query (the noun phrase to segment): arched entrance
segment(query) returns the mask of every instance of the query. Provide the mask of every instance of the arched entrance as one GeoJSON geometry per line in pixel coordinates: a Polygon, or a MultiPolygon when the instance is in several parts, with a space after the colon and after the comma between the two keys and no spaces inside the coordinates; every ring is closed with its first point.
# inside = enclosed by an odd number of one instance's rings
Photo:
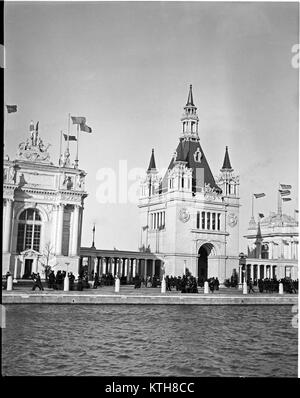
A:
{"type": "Polygon", "coordinates": [[[198,254],[198,277],[199,279],[204,281],[207,279],[208,275],[208,257],[213,249],[213,245],[209,243],[207,243],[202,245],[199,249],[198,254]]]}

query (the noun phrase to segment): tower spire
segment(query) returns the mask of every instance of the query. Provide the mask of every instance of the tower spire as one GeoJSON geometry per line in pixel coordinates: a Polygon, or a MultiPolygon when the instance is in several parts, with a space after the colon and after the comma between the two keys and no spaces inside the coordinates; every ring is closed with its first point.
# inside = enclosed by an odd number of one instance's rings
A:
{"type": "Polygon", "coordinates": [[[224,160],[222,168],[222,170],[232,170],[231,164],[228,151],[228,146],[226,146],[225,157],[224,155],[224,160]]]}
{"type": "Polygon", "coordinates": [[[189,95],[188,93],[188,98],[186,106],[195,106],[193,100],[192,88],[192,84],[190,84],[189,95]]]}
{"type": "Polygon", "coordinates": [[[197,115],[197,108],[194,104],[193,99],[192,86],[191,84],[189,90],[188,99],[186,105],[184,108],[184,113],[181,119],[182,125],[182,133],[181,138],[188,140],[198,141],[199,140],[198,133],[198,125],[199,119],[197,115]]]}
{"type": "Polygon", "coordinates": [[[150,172],[152,170],[156,170],[156,166],[154,153],[154,149],[152,149],[152,152],[150,160],[148,170],[146,171],[150,172]]]}

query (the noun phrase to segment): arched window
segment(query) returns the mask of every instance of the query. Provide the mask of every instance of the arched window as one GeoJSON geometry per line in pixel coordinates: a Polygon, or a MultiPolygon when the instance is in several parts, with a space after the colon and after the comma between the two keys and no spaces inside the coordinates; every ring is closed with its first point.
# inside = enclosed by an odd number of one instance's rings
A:
{"type": "Polygon", "coordinates": [[[17,251],[21,252],[28,249],[32,249],[36,251],[40,251],[40,246],[41,224],[42,224],[40,215],[37,209],[25,209],[19,217],[18,226],[17,247],[17,251]]]}
{"type": "Polygon", "coordinates": [[[268,259],[269,257],[269,248],[268,244],[263,244],[261,248],[261,258],[264,259],[268,259]]]}

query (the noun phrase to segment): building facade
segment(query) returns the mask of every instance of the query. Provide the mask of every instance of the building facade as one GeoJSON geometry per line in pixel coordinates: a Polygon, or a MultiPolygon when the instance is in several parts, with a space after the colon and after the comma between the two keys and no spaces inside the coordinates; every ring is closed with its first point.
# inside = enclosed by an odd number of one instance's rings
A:
{"type": "Polygon", "coordinates": [[[194,276],[205,279],[209,277],[218,277],[221,282],[231,277],[233,270],[238,271],[239,257],[239,179],[235,174],[230,161],[227,146],[225,154],[223,165],[217,178],[214,178],[201,145],[198,133],[199,120],[196,107],[193,100],[192,86],[190,87],[188,98],[181,121],[181,132],[177,148],[169,164],[166,174],[160,177],[157,170],[153,149],[146,176],[141,185],[141,194],[139,204],[141,228],[141,247],[150,251],[162,260],[164,274],[176,276],[184,274],[187,268],[194,276]]]}
{"type": "MultiPolygon", "coordinates": [[[[246,238],[247,239],[248,253],[246,260],[247,273],[247,277],[255,281],[259,279],[269,278],[270,279],[274,278],[281,279],[286,277],[294,279],[298,279],[298,246],[299,242],[298,221],[294,218],[282,213],[279,207],[278,213],[271,212],[269,216],[258,220],[257,222],[251,217],[246,238]]],[[[241,281],[243,270],[241,266],[239,272],[241,281]]]]}
{"type": "Polygon", "coordinates": [[[87,195],[84,185],[86,173],[70,163],[70,155],[67,147],[64,156],[59,159],[59,165],[55,165],[51,162],[48,150],[49,146],[44,144],[39,134],[38,127],[31,122],[29,131],[30,135],[25,142],[20,143],[16,160],[4,159],[3,206],[3,238],[2,271],[4,275],[8,270],[14,275],[14,279],[30,277],[32,272],[39,272],[43,278],[47,266],[52,266],[52,269],[68,270],[78,274],[83,208],[84,200],[87,195]]]}

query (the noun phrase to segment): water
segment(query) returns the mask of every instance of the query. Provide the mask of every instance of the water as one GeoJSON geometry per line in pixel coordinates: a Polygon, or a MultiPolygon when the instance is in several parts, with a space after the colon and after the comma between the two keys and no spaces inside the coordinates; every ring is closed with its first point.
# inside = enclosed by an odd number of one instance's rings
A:
{"type": "Polygon", "coordinates": [[[52,375],[69,376],[240,376],[297,377],[297,329],[292,327],[291,322],[294,315],[290,306],[212,306],[174,305],[170,306],[116,305],[7,305],[6,327],[2,335],[2,374],[17,376],[48,376],[52,375]]]}

